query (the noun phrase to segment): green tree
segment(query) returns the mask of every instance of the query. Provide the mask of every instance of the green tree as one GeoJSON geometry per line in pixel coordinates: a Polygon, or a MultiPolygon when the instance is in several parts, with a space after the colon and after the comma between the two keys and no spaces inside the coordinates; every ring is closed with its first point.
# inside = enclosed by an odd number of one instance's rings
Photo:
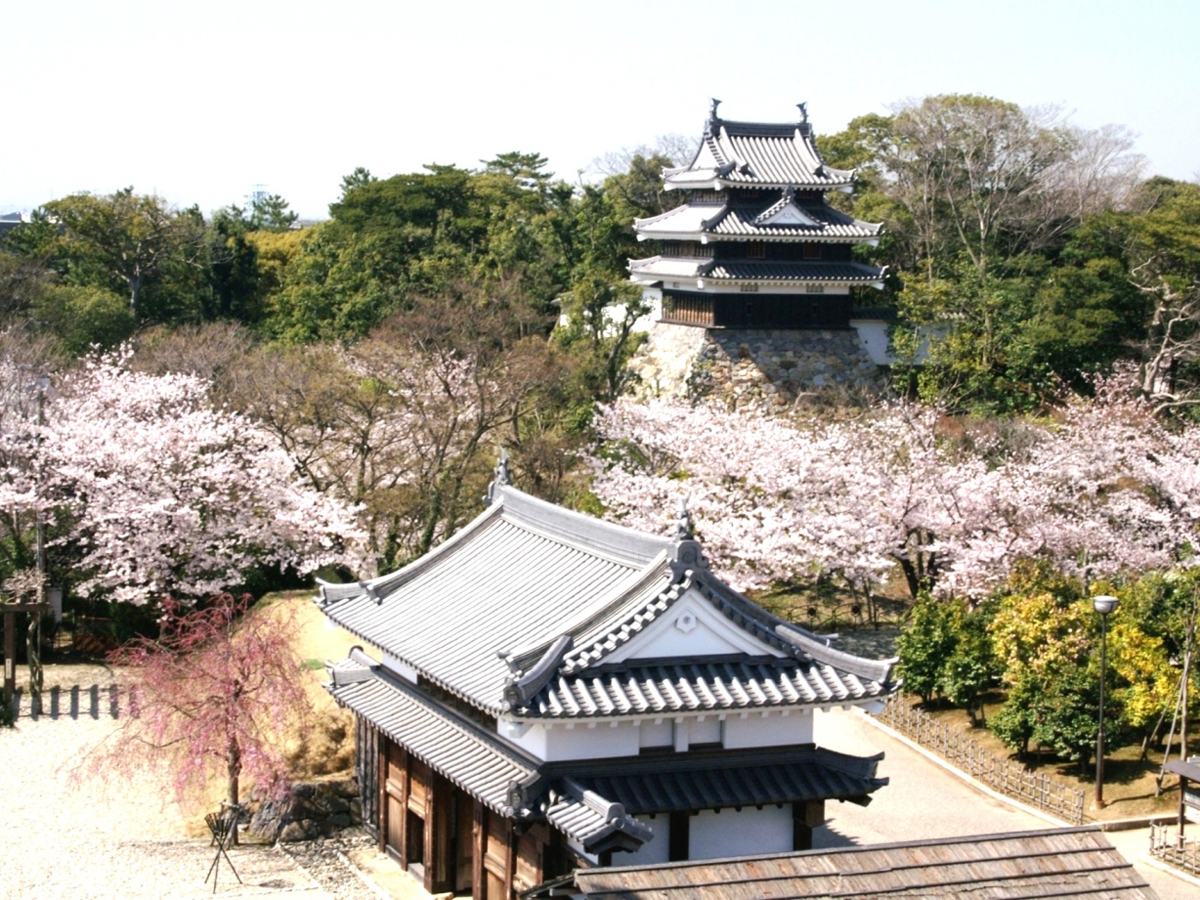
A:
{"type": "Polygon", "coordinates": [[[197,209],[174,210],[160,197],[134,194],[131,187],[106,196],[78,194],[44,204],[45,217],[58,222],[61,229],[51,248],[68,283],[80,286],[102,287],[126,295],[131,312],[139,319],[167,320],[194,313],[205,242],[205,225],[197,209]]]}
{"type": "Polygon", "coordinates": [[[282,196],[275,194],[256,193],[251,200],[248,221],[251,230],[280,232],[289,230],[298,221],[298,214],[289,209],[289,204],[282,196]]]}
{"type": "Polygon", "coordinates": [[[209,227],[209,270],[210,292],[204,304],[204,319],[224,319],[255,325],[262,315],[257,245],[248,239],[249,233],[255,229],[253,218],[248,220],[240,207],[231,206],[215,212],[209,227]]]}
{"type": "Polygon", "coordinates": [[[989,604],[973,610],[964,603],[955,603],[951,615],[951,625],[955,639],[953,650],[943,662],[940,679],[941,692],[955,705],[967,711],[973,725],[982,723],[985,719],[982,700],[984,693],[994,685],[998,673],[988,628],[991,618],[991,610],[989,604]]]}
{"type": "MultiPolygon", "coordinates": [[[[1075,585],[1042,565],[1022,568],[1012,579],[989,628],[1008,694],[1004,707],[991,717],[991,728],[1006,744],[1024,752],[1029,742],[1052,748],[1057,755],[1086,767],[1096,742],[1100,673],[1098,646],[1100,628],[1089,599],[1075,585]]],[[[1114,749],[1128,742],[1131,732],[1125,720],[1123,688],[1128,686],[1111,666],[1108,685],[1114,690],[1106,695],[1105,716],[1106,746],[1114,749]]],[[[1119,608],[1109,629],[1114,632],[1129,613],[1119,608]]]]}
{"type": "Polygon", "coordinates": [[[1142,186],[1142,202],[1149,208],[1131,223],[1128,257],[1130,279],[1150,307],[1141,350],[1141,392],[1160,411],[1194,406],[1200,402],[1200,307],[1200,185],[1155,179],[1142,186]]]}
{"type": "Polygon", "coordinates": [[[942,691],[944,666],[954,651],[957,641],[953,629],[951,608],[923,592],[917,599],[906,627],[897,639],[898,670],[906,689],[920,696],[923,703],[927,703],[942,691]]]}

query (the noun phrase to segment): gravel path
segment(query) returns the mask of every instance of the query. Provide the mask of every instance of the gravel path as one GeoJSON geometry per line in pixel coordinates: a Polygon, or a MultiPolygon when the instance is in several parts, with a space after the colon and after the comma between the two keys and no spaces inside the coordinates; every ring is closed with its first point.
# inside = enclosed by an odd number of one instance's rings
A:
{"type": "MultiPolygon", "coordinates": [[[[47,667],[44,714],[31,718],[28,695],[22,695],[15,729],[0,728],[0,819],[5,830],[5,857],[0,866],[0,900],[160,900],[197,900],[213,896],[212,880],[204,881],[216,854],[207,838],[188,837],[204,826],[170,801],[164,772],[149,770],[135,781],[112,784],[71,775],[88,751],[112,732],[119,713],[119,695],[108,669],[102,666],[47,667]]],[[[371,845],[364,833],[351,830],[337,839],[286,846],[244,844],[228,851],[242,884],[223,859],[218,870],[217,895],[224,897],[286,896],[290,900],[380,900],[381,894],[348,863],[345,855],[371,845]]]]}

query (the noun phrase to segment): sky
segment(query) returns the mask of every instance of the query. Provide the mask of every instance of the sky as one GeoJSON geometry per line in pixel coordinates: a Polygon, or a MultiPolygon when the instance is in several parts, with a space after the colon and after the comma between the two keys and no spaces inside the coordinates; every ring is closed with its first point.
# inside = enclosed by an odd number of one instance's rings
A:
{"type": "Polygon", "coordinates": [[[1078,126],[1123,125],[1133,132],[1149,173],[1190,180],[1200,175],[1200,52],[1200,3],[1195,0],[1003,0],[896,0],[847,3],[780,0],[550,2],[425,0],[251,0],[192,2],[125,0],[0,0],[0,213],[30,210],[49,200],[84,191],[105,195],[126,186],[209,212],[244,200],[257,187],[284,196],[304,219],[325,218],[345,175],[362,165],[379,177],[417,171],[427,162],[472,167],[505,151],[539,152],[557,176],[574,182],[603,154],[650,143],[663,134],[699,135],[712,97],[722,99],[721,116],[732,120],[790,121],[805,100],[817,136],[841,131],[857,115],[889,112],[897,103],[940,93],[985,94],[1025,106],[1060,105],[1078,126]]]}

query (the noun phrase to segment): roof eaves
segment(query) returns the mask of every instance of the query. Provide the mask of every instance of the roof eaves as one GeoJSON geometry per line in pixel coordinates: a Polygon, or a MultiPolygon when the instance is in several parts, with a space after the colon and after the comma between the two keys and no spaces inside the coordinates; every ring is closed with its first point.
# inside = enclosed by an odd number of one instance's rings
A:
{"type": "Polygon", "coordinates": [[[404,584],[428,570],[470,541],[474,534],[500,515],[502,504],[492,504],[452,536],[415,561],[393,572],[376,578],[349,584],[337,584],[318,580],[319,599],[317,604],[324,610],[336,602],[365,594],[379,604],[404,584]]]}
{"type": "Polygon", "coordinates": [[[894,668],[898,661],[897,657],[881,660],[871,660],[834,648],[827,640],[823,640],[797,626],[781,621],[774,630],[778,635],[804,653],[817,661],[885,686],[891,684],[894,668]]]}

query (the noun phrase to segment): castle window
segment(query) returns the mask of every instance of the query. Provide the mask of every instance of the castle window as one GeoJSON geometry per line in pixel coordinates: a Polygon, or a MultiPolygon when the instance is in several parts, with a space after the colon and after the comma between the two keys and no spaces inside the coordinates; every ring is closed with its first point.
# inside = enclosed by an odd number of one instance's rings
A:
{"type": "Polygon", "coordinates": [[[746,249],[746,256],[750,259],[764,259],[766,255],[765,252],[765,243],[761,241],[752,241],[747,244],[746,249]]]}
{"type": "Polygon", "coordinates": [[[804,259],[822,259],[821,245],[818,243],[809,242],[809,243],[804,244],[804,259]]]}

